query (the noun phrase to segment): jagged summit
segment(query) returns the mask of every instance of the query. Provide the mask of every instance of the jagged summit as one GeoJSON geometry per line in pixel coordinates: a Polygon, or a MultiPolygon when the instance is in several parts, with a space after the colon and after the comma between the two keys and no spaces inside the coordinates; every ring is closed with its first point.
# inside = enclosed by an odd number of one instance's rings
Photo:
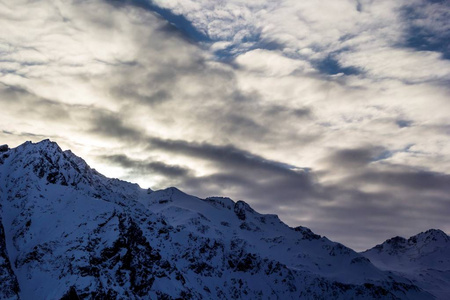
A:
{"type": "Polygon", "coordinates": [[[426,231],[418,234],[410,238],[408,241],[415,243],[421,242],[424,243],[430,243],[438,241],[448,243],[450,242],[450,238],[446,233],[441,230],[437,229],[430,229],[426,231]]]}
{"type": "Polygon", "coordinates": [[[386,240],[384,243],[377,245],[374,248],[364,251],[367,252],[375,250],[380,252],[384,251],[394,255],[400,251],[405,251],[412,248],[421,248],[423,253],[425,252],[426,246],[431,245],[432,250],[435,247],[440,247],[448,243],[450,244],[450,237],[446,233],[441,230],[437,229],[429,229],[428,231],[422,232],[407,239],[399,236],[386,240]]]}
{"type": "Polygon", "coordinates": [[[4,145],[0,145],[0,153],[3,152],[5,152],[9,150],[9,148],[7,144],[2,144],[4,145]]]}
{"type": "Polygon", "coordinates": [[[85,162],[70,152],[63,152],[57,143],[51,141],[47,139],[37,143],[26,142],[13,149],[8,152],[9,160],[4,160],[7,165],[3,168],[8,168],[8,172],[17,176],[21,175],[25,175],[31,180],[30,175],[34,174],[40,179],[44,180],[48,183],[57,183],[63,185],[69,185],[76,186],[81,183],[90,184],[94,179],[95,174],[87,165],[85,162]]]}
{"type": "Polygon", "coordinates": [[[36,151],[46,151],[50,154],[51,153],[63,152],[57,143],[52,141],[49,139],[44,139],[44,140],[34,143],[30,141],[27,141],[20,145],[15,148],[14,149],[18,151],[31,151],[29,150],[36,151]]]}
{"type": "Polygon", "coordinates": [[[203,199],[186,194],[174,187],[156,191],[140,189],[138,185],[106,177],[91,169],[85,162],[70,151],[62,151],[56,143],[45,140],[38,143],[27,142],[16,148],[0,152],[0,224],[4,229],[4,235],[0,234],[0,278],[9,284],[0,289],[0,299],[59,299],[68,295],[82,299],[259,299],[263,298],[302,299],[371,299],[384,298],[411,299],[431,299],[432,295],[400,274],[395,275],[378,268],[362,255],[342,245],[315,234],[306,227],[290,228],[275,215],[260,214],[243,201],[235,202],[229,198],[213,197],[203,199]]]}
{"type": "Polygon", "coordinates": [[[431,229],[408,238],[397,237],[390,239],[379,245],[362,253],[366,257],[376,266],[382,269],[387,270],[401,274],[412,280],[425,289],[432,292],[436,297],[444,299],[450,295],[450,255],[450,237],[441,230],[431,229]]]}

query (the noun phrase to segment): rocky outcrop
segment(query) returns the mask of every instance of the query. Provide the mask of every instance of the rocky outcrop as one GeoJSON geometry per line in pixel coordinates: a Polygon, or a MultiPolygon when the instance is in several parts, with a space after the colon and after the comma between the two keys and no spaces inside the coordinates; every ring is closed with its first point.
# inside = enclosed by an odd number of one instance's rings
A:
{"type": "Polygon", "coordinates": [[[0,299],[19,299],[19,285],[16,277],[11,266],[7,250],[5,238],[5,234],[3,226],[0,217],[0,284],[0,299]]]}

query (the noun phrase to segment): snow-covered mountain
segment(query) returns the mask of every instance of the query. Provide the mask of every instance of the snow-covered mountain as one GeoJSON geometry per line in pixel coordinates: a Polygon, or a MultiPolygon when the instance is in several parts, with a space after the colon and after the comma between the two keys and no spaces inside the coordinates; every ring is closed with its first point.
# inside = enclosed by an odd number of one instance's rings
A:
{"type": "Polygon", "coordinates": [[[407,278],[413,281],[416,285],[438,297],[440,299],[450,299],[450,237],[440,230],[432,229],[406,239],[401,237],[395,237],[362,253],[366,257],[379,269],[392,271],[399,275],[407,278]]]}
{"type": "MultiPolygon", "coordinates": [[[[45,140],[35,144],[27,142],[13,149],[0,145],[0,279],[0,299],[7,299],[261,299],[434,299],[432,295],[406,276],[383,269],[371,263],[366,257],[344,246],[317,235],[303,227],[292,228],[281,222],[276,215],[264,215],[254,211],[246,202],[214,197],[203,199],[188,195],[174,188],[157,191],[141,189],[138,185],[105,177],[89,167],[83,160],[69,151],[62,151],[56,143],[45,140]]],[[[434,259],[425,257],[423,261],[424,266],[434,259]]]]}

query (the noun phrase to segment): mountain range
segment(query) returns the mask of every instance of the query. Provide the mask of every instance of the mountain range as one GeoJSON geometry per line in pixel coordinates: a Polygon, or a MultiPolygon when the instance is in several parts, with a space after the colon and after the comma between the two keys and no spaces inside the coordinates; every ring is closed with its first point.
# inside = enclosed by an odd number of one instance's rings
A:
{"type": "Polygon", "coordinates": [[[27,142],[13,149],[5,145],[0,146],[0,282],[0,299],[448,299],[450,295],[450,237],[440,230],[430,230],[407,239],[396,237],[361,253],[314,233],[306,227],[289,227],[275,215],[257,213],[245,202],[220,197],[200,198],[186,194],[174,187],[161,190],[142,189],[136,184],[106,177],[88,166],[86,162],[69,150],[64,151],[54,142],[46,140],[37,143],[27,142]]]}

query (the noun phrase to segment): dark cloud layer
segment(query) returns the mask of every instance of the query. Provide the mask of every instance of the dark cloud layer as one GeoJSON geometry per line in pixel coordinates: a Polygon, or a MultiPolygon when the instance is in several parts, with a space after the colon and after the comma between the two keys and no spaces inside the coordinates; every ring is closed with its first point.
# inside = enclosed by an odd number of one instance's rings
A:
{"type": "Polygon", "coordinates": [[[169,178],[186,177],[191,176],[191,172],[189,169],[174,165],[168,165],[163,162],[159,161],[147,161],[135,160],[128,157],[122,154],[123,155],[106,155],[99,157],[111,163],[117,164],[125,168],[142,175],[148,175],[148,173],[156,173],[165,176],[169,178]]]}
{"type": "Polygon", "coordinates": [[[129,140],[138,140],[142,134],[137,130],[127,126],[123,124],[123,120],[120,115],[108,111],[102,110],[97,110],[92,112],[91,118],[92,126],[88,131],[97,135],[115,138],[123,138],[129,140]]]}
{"type": "Polygon", "coordinates": [[[330,164],[335,167],[346,168],[353,168],[366,167],[368,163],[374,160],[374,158],[380,155],[384,150],[380,147],[363,147],[365,148],[342,149],[336,151],[331,154],[327,159],[330,164]]]}
{"type": "Polygon", "coordinates": [[[301,169],[276,161],[272,161],[230,145],[220,146],[203,143],[195,143],[178,140],[165,140],[157,138],[147,138],[149,152],[158,150],[178,156],[182,156],[200,161],[208,161],[214,171],[211,175],[196,176],[194,170],[178,166],[167,165],[160,161],[136,160],[123,155],[115,155],[101,156],[100,158],[121,166],[143,175],[148,175],[154,172],[166,177],[166,185],[176,185],[185,190],[202,196],[219,195],[226,196],[228,191],[235,196],[245,198],[258,198],[256,206],[277,205],[286,205],[295,203],[306,202],[319,197],[318,186],[312,174],[307,170],[301,169]]]}
{"type": "Polygon", "coordinates": [[[403,189],[401,190],[407,189],[424,192],[432,191],[444,195],[449,195],[450,191],[450,175],[441,173],[431,172],[412,170],[413,171],[393,172],[395,171],[367,173],[359,176],[358,180],[370,183],[378,184],[389,187],[397,187],[403,189]]]}
{"type": "Polygon", "coordinates": [[[280,162],[268,160],[262,157],[229,145],[225,146],[220,146],[203,143],[191,143],[184,141],[163,140],[151,137],[149,149],[157,148],[164,151],[201,160],[208,160],[218,172],[207,176],[185,178],[181,185],[191,191],[196,191],[203,195],[222,193],[228,190],[240,190],[236,194],[246,198],[251,196],[258,198],[261,203],[272,203],[281,205],[298,201],[307,201],[317,194],[314,178],[306,171],[280,162]]]}
{"type": "Polygon", "coordinates": [[[268,171],[285,174],[304,176],[305,172],[298,172],[294,170],[295,166],[291,166],[282,163],[265,159],[259,156],[237,148],[231,145],[223,146],[218,146],[205,143],[191,143],[180,140],[165,140],[157,138],[150,138],[149,141],[151,145],[150,147],[155,147],[167,151],[175,152],[185,155],[219,162],[221,164],[230,166],[234,168],[240,168],[244,171],[249,169],[257,171],[268,171]]]}

